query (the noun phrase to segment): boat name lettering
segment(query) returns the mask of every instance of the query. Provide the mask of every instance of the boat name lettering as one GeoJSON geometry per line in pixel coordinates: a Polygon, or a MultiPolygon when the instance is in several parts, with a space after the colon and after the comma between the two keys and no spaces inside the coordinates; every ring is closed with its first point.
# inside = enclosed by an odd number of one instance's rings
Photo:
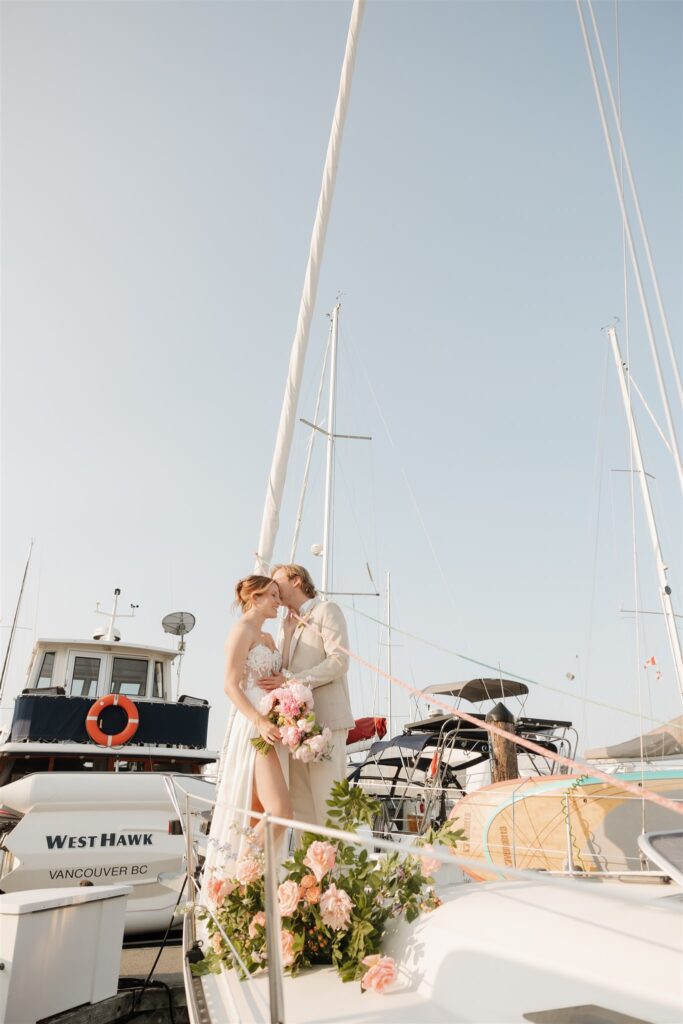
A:
{"type": "Polygon", "coordinates": [[[117,835],[116,833],[103,833],[99,835],[81,836],[55,835],[46,835],[47,849],[70,849],[116,846],[142,846],[153,845],[151,833],[129,833],[117,835]]]}
{"type": "Polygon", "coordinates": [[[49,872],[51,880],[80,879],[115,877],[125,876],[146,875],[148,871],[148,864],[132,865],[87,867],[56,869],[49,872]]]}

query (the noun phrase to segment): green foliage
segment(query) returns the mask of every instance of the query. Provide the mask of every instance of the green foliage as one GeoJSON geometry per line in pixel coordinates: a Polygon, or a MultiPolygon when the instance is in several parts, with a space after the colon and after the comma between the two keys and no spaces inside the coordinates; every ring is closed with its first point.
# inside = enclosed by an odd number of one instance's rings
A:
{"type": "Polygon", "coordinates": [[[330,827],[334,827],[349,831],[355,832],[361,824],[371,825],[373,818],[379,813],[381,808],[378,801],[370,797],[358,786],[351,786],[347,778],[334,783],[327,805],[329,809],[326,824],[330,827]]]}
{"type": "MultiPolygon", "coordinates": [[[[293,974],[314,963],[333,963],[343,981],[355,981],[365,973],[363,958],[379,952],[388,921],[403,914],[410,923],[422,912],[435,909],[441,904],[432,887],[433,880],[425,874],[420,856],[402,856],[397,852],[376,856],[352,843],[337,839],[329,840],[313,833],[304,833],[298,847],[283,866],[284,888],[299,898],[290,916],[282,916],[283,951],[287,958],[287,970],[293,974]],[[341,923],[330,914],[331,884],[352,903],[341,923]]],[[[237,955],[249,974],[266,966],[266,934],[261,919],[266,904],[263,878],[243,886],[231,879],[221,905],[213,910],[235,951],[228,948],[211,916],[206,919],[211,945],[202,962],[193,967],[194,974],[220,970],[222,964],[241,973],[237,955]]],[[[328,825],[354,833],[361,824],[369,824],[378,811],[378,803],[346,780],[334,784],[329,803],[328,825]]],[[[416,840],[416,844],[444,850],[454,847],[465,834],[452,821],[416,840]]]]}

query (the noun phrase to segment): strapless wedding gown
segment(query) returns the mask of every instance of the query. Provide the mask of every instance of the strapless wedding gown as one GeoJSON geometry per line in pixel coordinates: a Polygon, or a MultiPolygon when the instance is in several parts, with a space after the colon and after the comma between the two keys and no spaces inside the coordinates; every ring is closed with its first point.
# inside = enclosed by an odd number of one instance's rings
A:
{"type": "MultiPolygon", "coordinates": [[[[247,843],[246,833],[249,826],[249,814],[239,812],[237,808],[251,809],[252,804],[255,757],[261,756],[250,741],[259,735],[258,730],[234,705],[229,719],[218,769],[216,801],[214,807],[202,884],[202,902],[204,902],[206,885],[213,874],[229,875],[247,843]]],[[[266,645],[260,642],[249,650],[241,683],[242,690],[252,705],[257,708],[265,693],[258,685],[259,681],[281,670],[281,652],[272,650],[266,645]]],[[[275,744],[279,752],[282,746],[275,744]]]]}

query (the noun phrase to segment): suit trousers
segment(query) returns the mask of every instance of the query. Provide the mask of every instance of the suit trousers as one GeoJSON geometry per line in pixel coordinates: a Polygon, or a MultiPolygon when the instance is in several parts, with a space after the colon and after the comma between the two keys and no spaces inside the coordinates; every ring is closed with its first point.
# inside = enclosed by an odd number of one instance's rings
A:
{"type": "Polygon", "coordinates": [[[344,779],[347,773],[346,760],[346,745],[347,729],[332,730],[333,749],[330,760],[314,763],[306,764],[289,757],[289,788],[296,820],[325,826],[328,810],[327,803],[333,783],[344,779]]]}

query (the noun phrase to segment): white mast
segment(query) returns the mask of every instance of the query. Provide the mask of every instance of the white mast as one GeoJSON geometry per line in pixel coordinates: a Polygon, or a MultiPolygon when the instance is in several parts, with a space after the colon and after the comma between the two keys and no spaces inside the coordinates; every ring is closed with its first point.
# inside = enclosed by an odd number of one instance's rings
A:
{"type": "MultiPolygon", "coordinates": [[[[387,611],[387,624],[388,628],[387,639],[387,646],[388,652],[387,657],[388,675],[392,677],[392,653],[391,630],[391,573],[387,570],[386,579],[387,611]]],[[[388,733],[389,737],[393,737],[392,712],[392,691],[393,685],[389,679],[388,684],[387,719],[388,719],[388,733]]]]}
{"type": "Polygon", "coordinates": [[[334,456],[336,408],[336,380],[338,336],[338,322],[340,303],[337,303],[332,311],[330,363],[330,374],[328,404],[326,471],[323,546],[322,581],[321,592],[326,597],[331,591],[332,520],[334,477],[334,456]]]}
{"type": "Polygon", "coordinates": [[[637,473],[639,480],[649,530],[656,561],[660,595],[668,637],[680,692],[683,700],[683,654],[677,629],[674,611],[671,599],[671,590],[667,578],[667,568],[662,555],[651,498],[634,418],[629,396],[627,377],[628,369],[622,360],[615,327],[609,327],[607,331],[615,361],[630,434],[637,473]]]}
{"type": "Polygon", "coordinates": [[[315,304],[319,274],[335,182],[343,131],[348,105],[358,37],[362,20],[365,0],[354,0],[342,69],[339,90],[328,147],[299,310],[297,325],[290,358],[289,370],[274,453],[268,482],[256,560],[256,572],[265,572],[269,568],[279,527],[280,510],[295,423],[300,387],[312,316],[315,304]]]}

